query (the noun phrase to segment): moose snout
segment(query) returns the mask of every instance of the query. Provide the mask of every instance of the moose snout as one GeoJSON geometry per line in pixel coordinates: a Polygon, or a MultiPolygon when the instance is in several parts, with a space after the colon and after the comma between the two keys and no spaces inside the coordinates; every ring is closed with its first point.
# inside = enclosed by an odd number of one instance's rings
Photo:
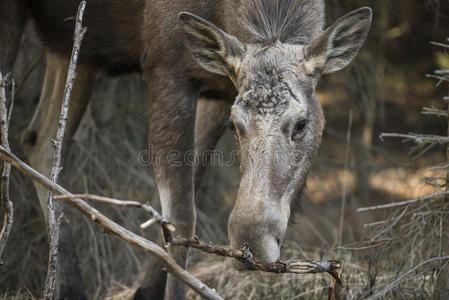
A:
{"type": "MultiPolygon", "coordinates": [[[[274,262],[279,260],[280,256],[280,247],[275,237],[269,236],[265,236],[258,241],[254,241],[254,240],[250,243],[244,242],[243,240],[235,239],[237,240],[231,239],[231,247],[234,249],[242,249],[245,244],[253,256],[263,261],[268,262],[274,262]]],[[[250,270],[251,268],[249,264],[235,261],[234,267],[238,270],[250,270]]]]}
{"type": "MultiPolygon", "coordinates": [[[[265,262],[274,262],[279,260],[280,256],[280,242],[283,238],[278,230],[270,230],[269,223],[262,220],[259,220],[255,222],[241,222],[237,221],[237,214],[232,213],[229,220],[228,227],[228,232],[231,248],[236,249],[242,249],[243,246],[247,247],[253,256],[265,262]]],[[[235,267],[239,270],[247,270],[251,268],[248,264],[242,263],[235,261],[235,267]]]]}

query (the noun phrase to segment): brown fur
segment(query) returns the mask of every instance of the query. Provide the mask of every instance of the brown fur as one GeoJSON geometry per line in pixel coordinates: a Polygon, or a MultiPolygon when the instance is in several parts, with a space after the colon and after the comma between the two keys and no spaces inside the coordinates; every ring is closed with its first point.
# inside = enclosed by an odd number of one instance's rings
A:
{"type": "MultiPolygon", "coordinates": [[[[80,63],[87,63],[104,70],[113,75],[141,71],[140,58],[142,51],[142,45],[140,31],[143,21],[143,11],[145,2],[141,0],[91,0],[87,2],[83,23],[88,29],[88,33],[83,41],[80,58],[80,63]]],[[[74,19],[80,0],[75,0],[25,0],[31,15],[36,25],[36,29],[42,41],[48,46],[51,51],[66,55],[70,53],[73,43],[74,19]]]]}

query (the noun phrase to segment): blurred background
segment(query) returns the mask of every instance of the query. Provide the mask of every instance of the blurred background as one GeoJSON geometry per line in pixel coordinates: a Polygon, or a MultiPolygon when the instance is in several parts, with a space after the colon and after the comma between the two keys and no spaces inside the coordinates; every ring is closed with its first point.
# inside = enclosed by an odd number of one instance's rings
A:
{"type": "MultiPolygon", "coordinates": [[[[447,259],[438,259],[449,254],[448,227],[449,201],[442,196],[402,206],[357,213],[358,208],[412,199],[445,190],[448,160],[446,145],[435,142],[418,145],[394,138],[379,139],[381,132],[414,133],[448,136],[447,104],[442,98],[448,95],[448,84],[443,80],[425,77],[436,70],[449,69],[448,49],[430,42],[449,43],[449,0],[328,0],[327,5],[328,24],[353,9],[368,5],[374,12],[373,26],[367,40],[356,60],[346,70],[322,78],[318,88],[318,96],[324,108],[327,123],[320,152],[313,165],[303,202],[302,213],[290,227],[283,248],[283,259],[341,259],[345,261],[343,295],[348,299],[364,299],[370,296],[387,299],[445,299],[444,286],[449,285],[447,259]],[[421,114],[423,107],[431,108],[440,114],[421,114]]],[[[147,89],[140,74],[113,78],[99,74],[90,104],[74,139],[64,145],[68,150],[61,181],[71,192],[98,194],[123,199],[147,201],[159,209],[159,200],[151,169],[138,163],[138,154],[147,148],[147,89]]],[[[41,296],[47,268],[48,242],[45,223],[31,181],[13,169],[11,181],[11,197],[15,203],[15,221],[0,272],[0,292],[4,297],[37,298],[41,296]]],[[[77,242],[77,247],[87,292],[92,299],[125,299],[133,293],[145,269],[146,255],[123,242],[106,235],[88,220],[74,212],[69,217],[77,242]]],[[[318,276],[278,275],[235,272],[229,265],[229,261],[191,251],[190,270],[213,287],[227,299],[323,299],[327,296],[328,275],[318,276]]],[[[227,244],[227,219],[234,202],[239,182],[238,162],[232,166],[210,166],[197,198],[197,232],[200,239],[218,244],[227,244]]],[[[26,28],[13,76],[17,84],[15,107],[11,123],[10,136],[12,151],[24,159],[19,138],[30,121],[38,101],[44,73],[44,49],[37,39],[30,22],[26,28]]],[[[141,231],[138,226],[147,218],[140,210],[118,208],[94,203],[99,210],[129,229],[153,240],[157,237],[156,229],[141,231]]],[[[229,154],[235,148],[233,136],[228,130],[218,144],[218,148],[229,154]]]]}

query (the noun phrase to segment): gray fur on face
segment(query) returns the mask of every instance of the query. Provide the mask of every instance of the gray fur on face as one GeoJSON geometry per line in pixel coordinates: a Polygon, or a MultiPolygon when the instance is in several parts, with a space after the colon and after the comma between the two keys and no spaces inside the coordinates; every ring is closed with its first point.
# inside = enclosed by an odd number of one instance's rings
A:
{"type": "Polygon", "coordinates": [[[298,54],[301,54],[301,46],[289,46],[278,43],[271,47],[261,47],[253,45],[248,46],[247,55],[241,64],[238,76],[238,85],[239,93],[234,104],[242,106],[247,106],[255,110],[262,115],[266,115],[270,113],[279,113],[286,109],[289,99],[296,97],[291,87],[286,79],[292,75],[292,66],[300,59],[298,54]]]}
{"type": "Polygon", "coordinates": [[[237,83],[239,92],[232,110],[231,116],[236,128],[235,132],[240,153],[242,181],[235,207],[230,217],[229,230],[232,247],[239,247],[242,241],[250,243],[255,254],[264,259],[273,260],[280,252],[275,249],[273,241],[277,241],[278,245],[282,242],[287,224],[291,215],[299,211],[300,195],[304,188],[311,161],[318,151],[324,124],[324,119],[321,107],[314,94],[316,78],[302,72],[302,46],[277,43],[271,46],[248,45],[246,54],[240,65],[237,83]],[[300,120],[305,120],[307,124],[303,133],[293,136],[294,127],[300,120]],[[247,234],[246,228],[253,228],[253,234],[247,234]]]}

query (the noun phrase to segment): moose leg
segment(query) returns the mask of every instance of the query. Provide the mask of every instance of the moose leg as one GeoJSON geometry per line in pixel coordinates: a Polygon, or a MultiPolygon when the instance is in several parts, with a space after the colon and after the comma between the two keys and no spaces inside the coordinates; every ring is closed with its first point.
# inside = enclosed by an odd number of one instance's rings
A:
{"type": "Polygon", "coordinates": [[[25,10],[21,1],[0,1],[0,70],[4,75],[12,71],[19,49],[22,34],[27,18],[25,10]]]}
{"type": "MultiPolygon", "coordinates": [[[[46,60],[46,71],[39,103],[30,124],[22,136],[22,145],[32,167],[46,176],[50,176],[54,148],[50,140],[56,136],[69,62],[69,58],[52,53],[47,53],[46,60]]],[[[85,299],[81,275],[73,242],[72,232],[67,221],[64,217],[61,223],[58,254],[59,258],[57,270],[56,286],[58,299],[85,299]]],[[[65,136],[65,141],[70,140],[75,132],[87,105],[95,73],[86,66],[80,65],[77,68],[77,77],[72,90],[70,107],[65,136]]],[[[35,185],[42,211],[47,220],[47,191],[38,185],[35,185]]],[[[57,207],[64,206],[60,202],[56,202],[57,207]]],[[[67,149],[67,141],[64,148],[67,149]]]]}
{"type": "Polygon", "coordinates": [[[195,151],[198,155],[200,161],[195,166],[194,173],[195,191],[198,191],[202,179],[207,166],[211,157],[208,152],[214,149],[218,141],[223,134],[226,128],[226,123],[230,114],[230,108],[233,102],[232,100],[205,98],[200,98],[197,105],[197,111],[195,127],[195,151]]]}
{"type": "MultiPolygon", "coordinates": [[[[194,181],[195,187],[194,191],[197,191],[207,165],[209,156],[204,154],[209,150],[213,150],[217,142],[227,127],[225,123],[229,116],[232,101],[220,99],[200,98],[197,105],[195,127],[195,152],[199,159],[198,163],[194,165],[194,181]]],[[[162,271],[162,267],[156,259],[151,259],[148,273],[142,285],[136,292],[134,300],[149,299],[163,299],[163,288],[165,285],[165,277],[166,273],[162,271]]]]}
{"type": "MultiPolygon", "coordinates": [[[[194,129],[197,93],[188,79],[173,75],[158,76],[147,76],[147,78],[158,78],[149,81],[150,98],[150,119],[149,130],[150,154],[153,161],[153,166],[159,192],[163,215],[177,228],[175,234],[188,238],[193,237],[196,219],[194,201],[193,164],[190,163],[189,156],[194,151],[194,129]]],[[[185,295],[185,289],[183,284],[172,276],[168,275],[167,285],[165,295],[165,299],[183,299],[185,295]]],[[[187,250],[180,247],[168,250],[180,266],[185,267],[186,263],[187,250]]],[[[149,277],[161,276],[150,271],[149,277]]],[[[155,72],[154,74],[167,74],[163,72],[155,72]]]]}

